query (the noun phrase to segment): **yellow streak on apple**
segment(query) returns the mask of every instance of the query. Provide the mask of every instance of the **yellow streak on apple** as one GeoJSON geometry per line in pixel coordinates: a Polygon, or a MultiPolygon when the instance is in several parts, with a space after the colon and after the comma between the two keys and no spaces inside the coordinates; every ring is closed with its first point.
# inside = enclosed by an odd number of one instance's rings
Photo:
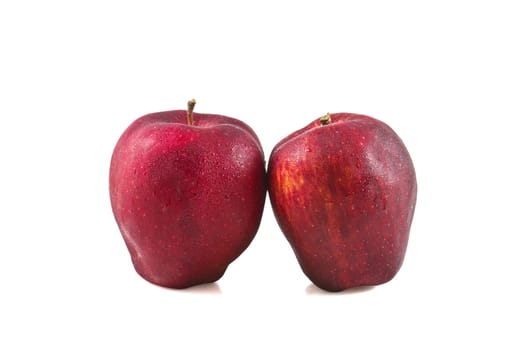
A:
{"type": "Polygon", "coordinates": [[[291,171],[285,168],[282,168],[278,178],[279,184],[279,188],[282,188],[285,195],[288,196],[299,191],[304,184],[304,177],[300,175],[296,174],[296,172],[291,171]]]}

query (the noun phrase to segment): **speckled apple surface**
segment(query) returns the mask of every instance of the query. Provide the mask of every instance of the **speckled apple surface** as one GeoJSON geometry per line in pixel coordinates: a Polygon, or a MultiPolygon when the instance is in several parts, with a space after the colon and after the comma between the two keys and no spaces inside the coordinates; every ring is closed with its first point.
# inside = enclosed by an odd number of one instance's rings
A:
{"type": "Polygon", "coordinates": [[[109,187],[112,207],[115,218],[137,272],[148,281],[166,287],[183,288],[198,284],[216,281],[223,275],[228,265],[246,249],[254,237],[259,226],[264,206],[266,187],[263,149],[255,133],[243,122],[225,116],[195,113],[193,125],[188,125],[187,111],[177,110],[145,115],[131,124],[119,139],[111,158],[109,187]]]}
{"type": "Polygon", "coordinates": [[[347,113],[330,114],[330,121],[324,126],[319,119],[279,142],[273,150],[269,160],[268,176],[269,180],[269,193],[274,213],[282,230],[292,247],[303,271],[312,282],[322,289],[336,291],[358,286],[382,284],[392,279],[401,267],[406,251],[416,200],[417,185],[413,163],[403,142],[389,126],[378,120],[367,116],[347,113]]]}

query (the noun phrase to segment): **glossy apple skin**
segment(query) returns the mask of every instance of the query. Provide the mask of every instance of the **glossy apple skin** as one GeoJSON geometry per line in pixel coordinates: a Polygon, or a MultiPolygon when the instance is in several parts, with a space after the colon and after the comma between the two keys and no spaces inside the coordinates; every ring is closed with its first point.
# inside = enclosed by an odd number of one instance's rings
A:
{"type": "Polygon", "coordinates": [[[314,284],[327,291],[339,291],[353,287],[382,284],[392,279],[401,267],[407,246],[416,200],[417,185],[414,167],[408,152],[402,141],[391,128],[381,121],[367,116],[347,113],[331,114],[331,123],[323,125],[317,120],[279,142],[273,150],[269,160],[268,177],[268,190],[274,213],[281,229],[291,245],[303,271],[314,284]]]}
{"type": "Polygon", "coordinates": [[[194,113],[194,125],[188,125],[186,111],[176,110],[145,115],[132,123],[122,135],[116,145],[111,159],[109,185],[111,204],[115,219],[129,251],[134,268],[144,279],[161,286],[173,288],[183,288],[216,281],[223,275],[228,265],[246,249],[254,237],[259,226],[263,210],[266,192],[264,154],[256,134],[244,122],[224,116],[194,113]]]}

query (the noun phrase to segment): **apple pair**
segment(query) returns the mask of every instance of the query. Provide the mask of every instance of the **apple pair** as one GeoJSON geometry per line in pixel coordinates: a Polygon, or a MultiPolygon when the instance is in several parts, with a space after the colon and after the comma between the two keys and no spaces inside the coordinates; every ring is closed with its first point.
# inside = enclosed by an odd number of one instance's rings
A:
{"type": "Polygon", "coordinates": [[[187,109],[148,114],[134,121],[121,136],[113,152],[110,168],[110,198],[115,218],[136,270],[146,280],[165,287],[182,288],[218,280],[228,267],[249,245],[257,232],[262,216],[267,187],[275,216],[281,229],[293,248],[302,270],[313,283],[324,290],[337,291],[357,286],[381,284],[391,280],[400,268],[404,257],[416,200],[416,177],[411,159],[401,139],[384,123],[367,116],[347,113],[328,114],[282,140],[273,149],[266,174],[263,149],[257,136],[251,128],[239,120],[219,115],[194,113],[195,100],[191,100],[187,109]]]}

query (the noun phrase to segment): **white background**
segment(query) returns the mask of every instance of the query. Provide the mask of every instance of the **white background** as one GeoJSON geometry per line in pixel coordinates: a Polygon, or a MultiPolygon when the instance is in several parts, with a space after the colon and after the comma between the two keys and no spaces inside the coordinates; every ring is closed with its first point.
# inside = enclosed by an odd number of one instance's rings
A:
{"type": "Polygon", "coordinates": [[[524,257],[525,211],[523,119],[525,115],[525,13],[518,1],[361,2],[309,1],[296,2],[268,1],[257,3],[225,1],[120,1],[1,1],[0,14],[0,349],[202,348],[227,349],[320,348],[475,348],[524,349],[524,257]],[[189,98],[197,98],[197,111],[227,115],[247,122],[260,136],[267,158],[275,142],[327,112],[357,112],[371,115],[388,123],[402,137],[415,162],[419,186],[418,201],[405,263],[394,281],[374,288],[333,294],[319,291],[302,273],[286,240],[280,233],[268,201],[260,229],[252,244],[218,283],[182,291],[159,288],[142,280],[134,271],[111,212],[108,191],[108,172],[111,153],[119,136],[132,121],[145,113],[184,108],[189,98]]]}

